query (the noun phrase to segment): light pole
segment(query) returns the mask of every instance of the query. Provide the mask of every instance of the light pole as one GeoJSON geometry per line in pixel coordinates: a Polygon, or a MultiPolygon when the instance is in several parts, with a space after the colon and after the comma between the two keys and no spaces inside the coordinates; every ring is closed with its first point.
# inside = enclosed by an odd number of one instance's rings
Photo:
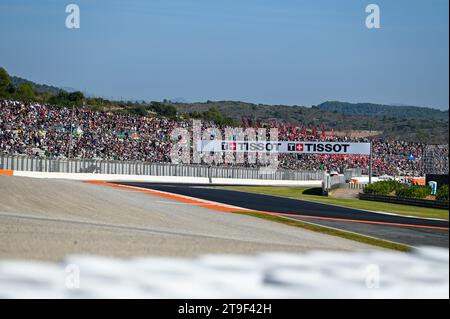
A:
{"type": "Polygon", "coordinates": [[[370,149],[369,166],[369,184],[373,183],[372,182],[372,174],[373,158],[372,141],[371,139],[370,144],[370,149]]]}
{"type": "Polygon", "coordinates": [[[74,110],[75,108],[73,103],[72,108],[72,113],[70,127],[69,147],[68,154],[68,159],[72,158],[71,157],[71,153],[73,138],[73,128],[74,114],[74,110]]]}

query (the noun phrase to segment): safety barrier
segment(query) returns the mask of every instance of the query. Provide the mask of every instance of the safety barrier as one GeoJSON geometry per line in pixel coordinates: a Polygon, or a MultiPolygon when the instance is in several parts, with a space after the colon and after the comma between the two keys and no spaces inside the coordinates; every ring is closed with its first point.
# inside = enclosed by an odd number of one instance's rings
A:
{"type": "Polygon", "coordinates": [[[449,202],[436,200],[417,199],[385,195],[373,194],[359,193],[359,200],[364,200],[384,202],[398,204],[404,204],[408,205],[424,207],[442,209],[449,209],[449,202]]]}
{"type": "Polygon", "coordinates": [[[366,183],[345,183],[344,188],[351,189],[357,189],[362,190],[366,188],[368,184],[366,183]]]}
{"type": "Polygon", "coordinates": [[[73,173],[119,175],[171,176],[186,177],[196,177],[230,179],[264,180],[287,181],[315,181],[322,180],[324,172],[320,171],[277,170],[269,171],[264,169],[236,167],[220,167],[197,165],[140,162],[79,159],[65,159],[67,158],[55,159],[36,157],[0,155],[0,170],[65,173],[73,173]]]}

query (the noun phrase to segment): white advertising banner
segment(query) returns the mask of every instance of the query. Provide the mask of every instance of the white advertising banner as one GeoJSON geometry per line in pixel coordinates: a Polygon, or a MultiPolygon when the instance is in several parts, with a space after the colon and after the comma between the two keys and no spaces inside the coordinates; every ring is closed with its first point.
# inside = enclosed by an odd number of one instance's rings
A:
{"type": "Polygon", "coordinates": [[[291,141],[235,141],[205,140],[197,141],[197,151],[202,152],[228,152],[245,153],[268,152],[288,153],[299,154],[326,154],[331,155],[335,154],[348,155],[370,155],[370,143],[327,142],[291,141]]]}

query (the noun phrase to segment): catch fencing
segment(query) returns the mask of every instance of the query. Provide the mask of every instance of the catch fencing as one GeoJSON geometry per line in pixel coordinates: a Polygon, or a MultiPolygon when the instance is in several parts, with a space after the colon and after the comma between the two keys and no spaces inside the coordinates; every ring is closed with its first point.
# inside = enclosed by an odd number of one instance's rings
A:
{"type": "Polygon", "coordinates": [[[101,160],[79,159],[54,159],[39,157],[0,155],[0,169],[7,170],[44,172],[75,173],[117,174],[130,175],[167,176],[194,177],[224,178],[243,179],[276,180],[296,180],[301,181],[322,180],[324,175],[324,171],[314,171],[284,170],[280,169],[271,171],[266,169],[235,167],[217,167],[213,166],[159,163],[150,163],[134,161],[117,161],[101,160]]]}

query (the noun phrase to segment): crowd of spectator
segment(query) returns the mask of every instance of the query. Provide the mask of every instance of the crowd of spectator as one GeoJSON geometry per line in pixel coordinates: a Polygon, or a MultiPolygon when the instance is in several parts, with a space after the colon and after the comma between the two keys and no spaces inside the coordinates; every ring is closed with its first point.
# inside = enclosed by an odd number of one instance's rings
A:
{"type": "MultiPolygon", "coordinates": [[[[33,103],[24,103],[16,101],[0,100],[0,154],[24,154],[30,156],[45,156],[53,158],[71,157],[78,158],[165,163],[170,162],[170,151],[174,142],[170,138],[170,132],[176,128],[192,129],[192,122],[180,119],[176,120],[163,117],[150,117],[94,111],[86,109],[71,109],[33,103]]],[[[421,176],[425,173],[424,155],[427,148],[425,144],[372,138],[374,171],[379,174],[421,176]]],[[[367,169],[369,162],[368,156],[348,155],[279,154],[279,168],[287,169],[343,171],[352,168],[360,168],[367,169]]],[[[267,127],[278,127],[279,140],[330,141],[368,142],[368,139],[353,139],[335,136],[322,130],[301,128],[279,123],[269,123],[267,127]]],[[[435,160],[437,165],[448,165],[448,145],[439,148],[439,153],[435,160]]],[[[205,129],[213,123],[203,123],[205,129]]],[[[247,166],[256,166],[248,164],[236,164],[247,166]]],[[[265,127],[258,122],[256,126],[265,127]]]]}
{"type": "Polygon", "coordinates": [[[427,145],[424,150],[424,167],[426,172],[430,174],[448,174],[449,168],[449,150],[448,145],[427,145]]]}

